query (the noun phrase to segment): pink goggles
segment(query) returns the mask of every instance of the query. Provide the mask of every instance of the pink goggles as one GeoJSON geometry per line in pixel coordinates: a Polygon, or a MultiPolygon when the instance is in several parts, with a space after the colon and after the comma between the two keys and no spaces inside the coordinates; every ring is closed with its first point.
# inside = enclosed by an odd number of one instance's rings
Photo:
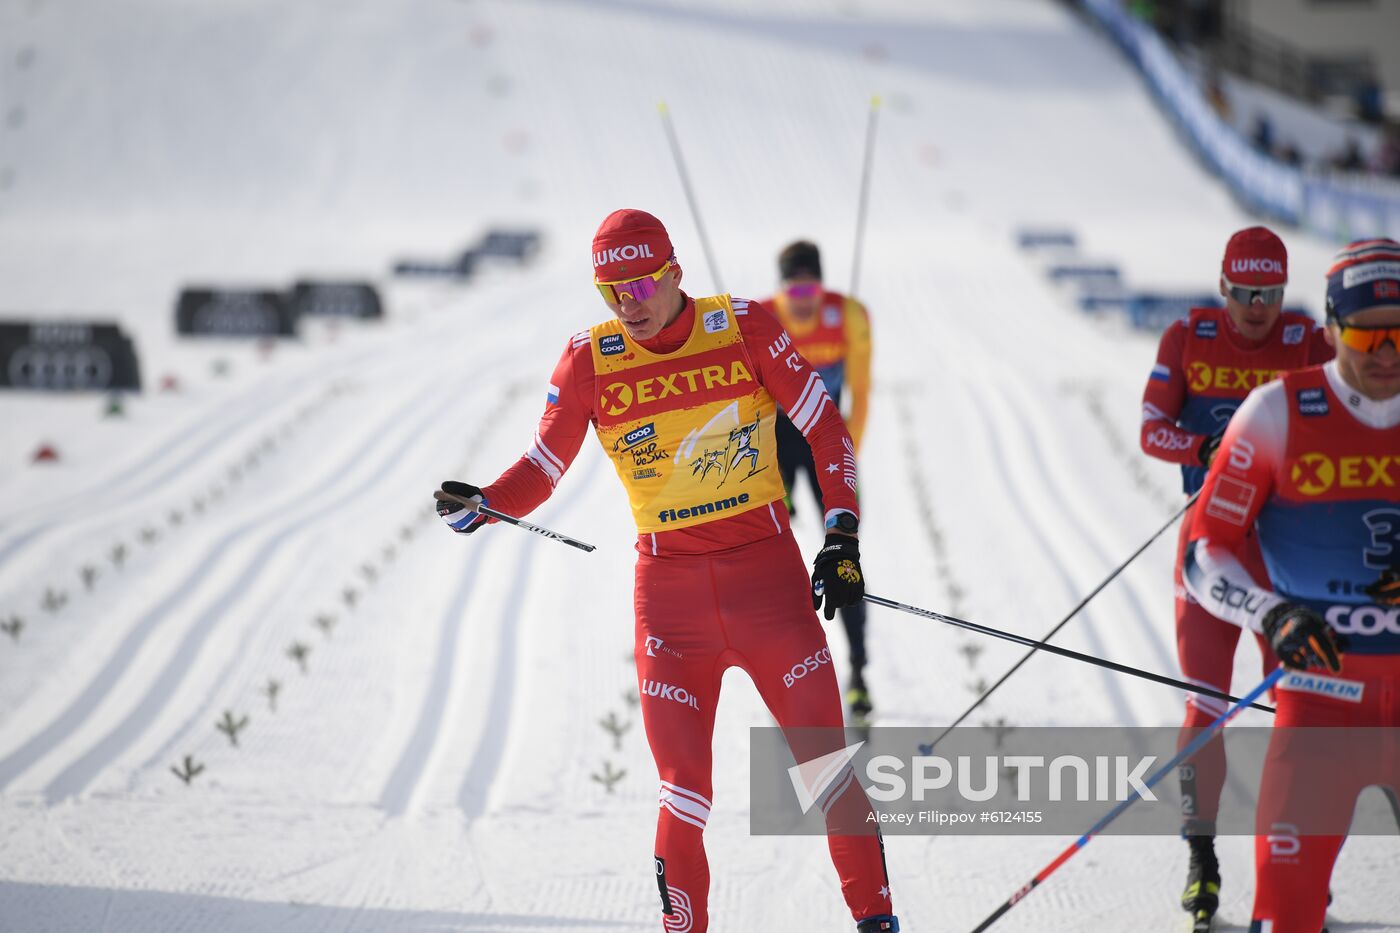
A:
{"type": "Polygon", "coordinates": [[[815,296],[821,294],[823,290],[821,283],[798,283],[785,287],[784,292],[788,297],[801,299],[815,296]]]}
{"type": "Polygon", "coordinates": [[[643,302],[654,295],[658,289],[658,283],[671,268],[674,260],[672,259],[655,272],[633,279],[610,282],[595,282],[595,285],[606,302],[612,305],[620,305],[623,295],[628,296],[638,302],[643,302]]]}

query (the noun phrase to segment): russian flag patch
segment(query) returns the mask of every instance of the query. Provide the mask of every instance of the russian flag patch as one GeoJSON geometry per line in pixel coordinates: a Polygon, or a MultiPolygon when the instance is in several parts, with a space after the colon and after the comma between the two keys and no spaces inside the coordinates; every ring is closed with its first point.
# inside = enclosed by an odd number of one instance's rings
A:
{"type": "Polygon", "coordinates": [[[1151,373],[1151,380],[1156,381],[1161,381],[1166,382],[1170,380],[1170,369],[1164,364],[1155,364],[1151,373]]]}
{"type": "Polygon", "coordinates": [[[547,404],[552,405],[557,405],[559,398],[559,390],[557,386],[550,384],[547,391],[547,404]]]}

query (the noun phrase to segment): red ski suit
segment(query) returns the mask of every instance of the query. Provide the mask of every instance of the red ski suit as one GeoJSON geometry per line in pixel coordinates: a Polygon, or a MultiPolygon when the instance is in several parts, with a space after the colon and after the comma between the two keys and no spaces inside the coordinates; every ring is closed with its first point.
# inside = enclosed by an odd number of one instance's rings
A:
{"type": "Polygon", "coordinates": [[[1264,617],[1281,602],[1307,605],[1349,640],[1338,675],[1321,668],[1285,674],[1276,687],[1277,709],[1256,812],[1254,927],[1255,933],[1316,933],[1323,925],[1331,872],[1361,788],[1378,784],[1393,794],[1400,788],[1400,608],[1376,604],[1365,591],[1400,552],[1400,396],[1383,402],[1366,398],[1343,382],[1336,362],[1291,373],[1251,394],[1229,427],[1201,493],[1185,567],[1185,581],[1202,605],[1224,620],[1259,631],[1264,617]],[[1271,575],[1256,579],[1239,557],[1252,529],[1271,575]]]}
{"type": "MultiPolygon", "coordinates": [[[[1198,308],[1163,332],[1154,368],[1144,391],[1140,445],[1146,454],[1182,466],[1184,492],[1196,493],[1207,471],[1200,461],[1201,446],[1213,436],[1220,434],[1250,390],[1275,378],[1281,372],[1325,361],[1333,356],[1320,328],[1304,315],[1285,311],[1268,336],[1256,343],[1242,337],[1223,308],[1198,308]]],[[[1183,584],[1181,569],[1195,508],[1182,517],[1174,570],[1176,638],[1180,667],[1187,681],[1228,693],[1240,628],[1217,619],[1190,597],[1183,584]]],[[[1227,771],[1223,742],[1212,741],[1181,769],[1184,835],[1213,835],[1221,791],[1227,771]]],[[[1226,710],[1222,700],[1188,693],[1180,744],[1184,745],[1226,710]]],[[[1242,560],[1259,579],[1268,579],[1257,544],[1251,536],[1243,543],[1242,560]]],[[[1274,656],[1262,638],[1257,638],[1266,670],[1273,666],[1274,656]]]]}
{"type": "MultiPolygon", "coordinates": [[[[546,499],[578,452],[591,423],[629,491],[639,530],[635,586],[635,656],[645,729],[661,781],[655,852],[666,931],[706,931],[710,876],[702,836],[712,805],[712,730],[722,674],[733,665],[746,670],[781,728],[829,727],[821,746],[792,749],[800,762],[843,746],[840,696],[823,630],[811,605],[808,573],[788,523],[773,447],[775,405],[787,411],[808,440],[818,463],[826,508],[858,513],[854,451],[847,430],[815,370],[796,352],[776,319],[756,303],[720,298],[687,301],[679,317],[655,338],[639,344],[611,321],[572,337],[552,375],[549,397],[534,442],[523,457],[482,493],[494,508],[524,516],[546,499]],[[717,440],[695,443],[697,431],[717,440]]],[[[871,808],[857,781],[825,801],[829,847],[854,919],[892,913],[881,840],[865,820],[871,808]]]]}

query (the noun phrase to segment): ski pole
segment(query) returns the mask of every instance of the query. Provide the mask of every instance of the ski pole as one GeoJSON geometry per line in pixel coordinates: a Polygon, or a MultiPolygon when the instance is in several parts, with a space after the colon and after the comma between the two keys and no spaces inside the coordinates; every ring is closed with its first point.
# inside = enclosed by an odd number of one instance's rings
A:
{"type": "Polygon", "coordinates": [[[867,126],[861,183],[859,195],[852,271],[850,286],[850,295],[856,297],[867,208],[877,122],[877,117],[880,101],[879,96],[871,96],[867,126]]]}
{"type": "Polygon", "coordinates": [[[1115,578],[1183,515],[1199,497],[1199,490],[1189,498],[1183,507],[1174,514],[1125,560],[1121,563],[1074,607],[1022,657],[982,694],[949,726],[934,739],[934,745],[960,724],[1023,665],[1027,660],[1072,619],[1115,578]]]}
{"type": "Polygon", "coordinates": [[[699,211],[682,154],[681,148],[666,103],[663,101],[658,103],[658,108],[680,179],[700,237],[701,243],[712,277],[716,291],[720,293],[724,291],[716,263],[699,211]]]}
{"type": "MultiPolygon", "coordinates": [[[[1141,793],[1135,786],[1133,795],[1117,805],[1017,891],[971,932],[983,933],[1007,912],[1122,813],[1141,798],[1141,793]]],[[[1286,673],[1287,669],[1279,666],[1237,703],[1220,716],[1145,781],[1144,788],[1149,789],[1205,745],[1230,720],[1273,685],[1286,673]]]]}
{"type": "Polygon", "coordinates": [[[434,499],[457,503],[472,511],[494,518],[546,538],[552,539],[586,552],[595,551],[595,546],[585,543],[566,535],[527,522],[478,503],[473,500],[460,497],[442,490],[434,491],[434,499]]]}
{"type": "MultiPolygon", "coordinates": [[[[1240,700],[1235,696],[1202,686],[1054,645],[1036,642],[1030,638],[880,597],[866,594],[864,598],[867,602],[927,618],[976,632],[1024,645],[1035,645],[1040,650],[1183,690],[1189,692],[1213,697],[1234,703],[1240,700]]],[[[1274,712],[1273,708],[1262,704],[1250,703],[1251,707],[1266,712],[1274,712]]]]}

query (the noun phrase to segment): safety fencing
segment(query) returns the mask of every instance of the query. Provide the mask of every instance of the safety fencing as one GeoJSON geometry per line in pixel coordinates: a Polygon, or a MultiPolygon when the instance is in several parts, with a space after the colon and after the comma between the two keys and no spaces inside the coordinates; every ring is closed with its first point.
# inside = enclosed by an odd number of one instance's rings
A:
{"type": "Polygon", "coordinates": [[[1391,182],[1306,171],[1275,159],[1255,149],[1249,140],[1214,112],[1196,78],[1159,34],[1126,11],[1119,0],[1080,0],[1083,7],[1125,53],[1142,75],[1158,102],[1200,158],[1225,182],[1237,199],[1252,211],[1339,242],[1374,236],[1400,237],[1400,189],[1391,182]]]}

